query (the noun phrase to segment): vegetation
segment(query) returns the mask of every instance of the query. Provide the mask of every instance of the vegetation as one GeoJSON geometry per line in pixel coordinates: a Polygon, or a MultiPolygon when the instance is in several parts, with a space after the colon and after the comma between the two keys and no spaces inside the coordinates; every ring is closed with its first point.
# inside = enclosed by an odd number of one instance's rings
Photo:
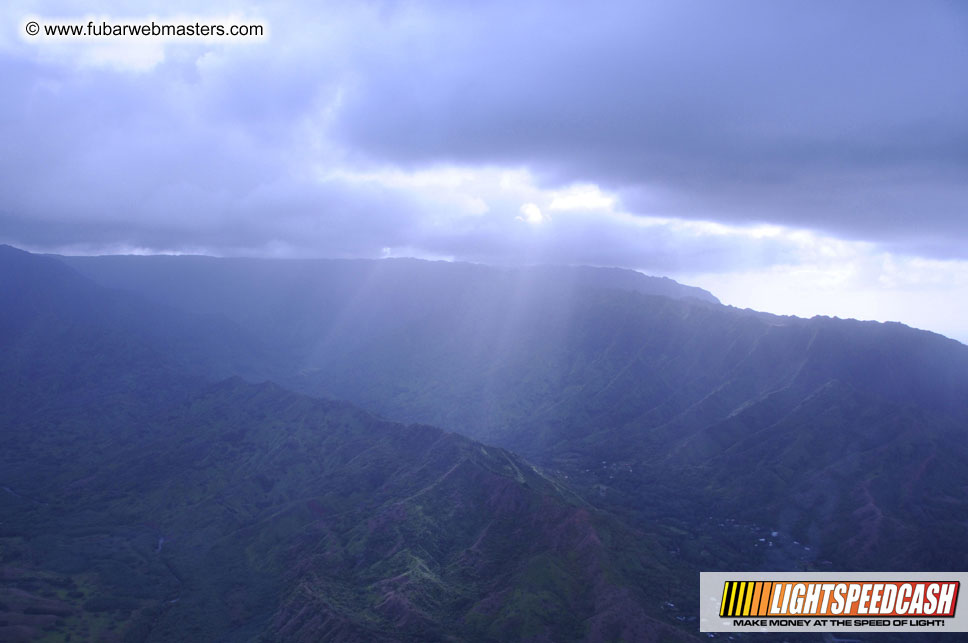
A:
{"type": "Polygon", "coordinates": [[[263,262],[164,257],[59,260],[0,246],[0,638],[4,640],[555,640],[674,640],[695,634],[698,570],[961,570],[968,562],[964,425],[968,415],[968,348],[939,336],[897,325],[780,317],[722,307],[707,293],[621,271],[566,269],[507,270],[429,262],[263,262]]]}

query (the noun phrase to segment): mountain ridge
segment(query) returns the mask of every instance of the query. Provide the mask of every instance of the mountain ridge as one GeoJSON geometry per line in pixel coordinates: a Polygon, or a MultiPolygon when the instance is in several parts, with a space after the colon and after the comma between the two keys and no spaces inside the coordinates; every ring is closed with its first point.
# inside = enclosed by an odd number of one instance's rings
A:
{"type": "MultiPolygon", "coordinates": [[[[30,331],[0,337],[14,347],[0,355],[5,392],[0,410],[10,462],[0,508],[37,517],[53,499],[20,481],[37,461],[72,470],[97,457],[74,458],[66,438],[76,431],[140,467],[110,466],[120,484],[103,484],[91,510],[56,528],[83,535],[116,516],[171,512],[151,489],[180,489],[172,498],[206,498],[205,527],[234,534],[215,552],[188,529],[173,538],[121,521],[104,538],[150,564],[138,573],[177,579],[212,556],[251,581],[228,605],[215,600],[224,586],[200,586],[180,620],[199,628],[205,608],[241,636],[306,637],[328,630],[346,637],[387,636],[401,626],[415,638],[433,639],[455,630],[475,638],[618,638],[615,619],[634,613],[645,637],[661,638],[667,624],[689,629],[696,570],[951,570],[967,565],[968,499],[958,491],[967,487],[968,347],[938,335],[897,324],[823,318],[801,319],[593,284],[551,271],[496,271],[428,262],[335,262],[319,275],[317,262],[297,279],[271,262],[134,258],[96,263],[109,272],[119,265],[133,292],[82,280],[79,300],[60,300],[57,287],[16,290],[31,306],[3,306],[0,324],[30,331]],[[321,418],[361,406],[356,434],[334,420],[321,423],[338,449],[298,447],[318,439],[295,410],[316,404],[321,418]],[[329,485],[346,492],[350,505],[312,486],[309,452],[329,453],[329,485]],[[289,575],[286,551],[306,574],[326,568],[326,582],[289,575]],[[501,562],[510,564],[493,587],[473,574],[501,562]],[[218,376],[248,369],[246,379],[276,381],[256,386],[218,376]],[[270,592],[278,610],[259,610],[258,591],[270,592]],[[273,505],[279,522],[249,521],[273,505]],[[603,596],[624,596],[618,613],[606,608],[603,596]],[[281,452],[272,437],[278,430],[294,437],[281,452]],[[252,546],[264,554],[267,567],[248,563],[252,546]],[[116,495],[119,488],[147,494],[142,502],[116,495]],[[609,564],[577,564],[584,550],[609,564]],[[178,562],[150,551],[175,553],[194,537],[178,562]],[[272,593],[279,584],[299,590],[298,597],[272,593]],[[395,443],[380,426],[392,426],[406,438],[395,443]],[[255,476],[226,486],[245,467],[255,476]],[[273,500],[274,489],[293,489],[294,496],[273,500]],[[176,469],[189,487],[164,477],[176,469]],[[210,385],[211,403],[196,394],[210,385]],[[545,543],[540,554],[523,543],[545,543]],[[494,511],[508,520],[488,523],[494,511]]],[[[0,545],[69,567],[89,540],[34,541],[15,535],[0,545]]],[[[81,593],[96,607],[121,597],[123,623],[179,623],[137,616],[149,600],[124,584],[81,593]]],[[[91,491],[80,474],[57,487],[79,502],[91,491]]]]}
{"type": "MultiPolygon", "coordinates": [[[[691,599],[679,586],[656,590],[649,579],[667,577],[670,562],[650,534],[629,529],[514,454],[430,426],[394,424],[340,401],[319,400],[269,382],[254,385],[237,376],[210,383],[216,370],[193,371],[177,355],[159,372],[168,321],[177,326],[184,316],[71,277],[72,304],[107,303],[77,311],[84,323],[65,345],[50,342],[75,323],[56,307],[62,304],[58,266],[44,288],[0,289],[0,304],[8,294],[31,296],[35,307],[0,306],[0,321],[14,320],[26,332],[8,339],[12,348],[47,346],[52,372],[41,377],[10,351],[0,354],[0,373],[19,382],[17,390],[5,386],[0,407],[0,472],[0,638],[30,640],[51,632],[87,639],[108,637],[134,641],[203,640],[450,640],[454,635],[477,640],[537,639],[602,640],[617,632],[636,639],[690,640],[659,607],[663,598],[691,599]],[[101,366],[79,370],[78,343],[95,342],[101,366]],[[143,313],[166,316],[142,334],[143,313]],[[18,403],[23,389],[49,404],[18,403]]],[[[201,324],[198,340],[170,348],[198,353],[190,363],[220,362],[219,350],[207,355],[211,328],[201,324]]],[[[35,264],[35,276],[51,265],[27,254],[15,259],[35,264]]]]}
{"type": "MultiPolygon", "coordinates": [[[[581,488],[586,497],[639,525],[676,515],[679,527],[703,541],[698,513],[737,512],[758,524],[775,521],[811,547],[812,557],[848,568],[961,564],[964,558],[953,534],[965,532],[958,520],[939,513],[947,484],[964,484],[955,464],[963,456],[957,427],[968,425],[968,347],[945,337],[896,323],[780,316],[685,298],[678,299],[576,281],[543,268],[540,275],[477,271],[445,263],[390,262],[351,285],[305,288],[316,276],[290,285],[298,295],[267,288],[260,271],[274,269],[267,259],[236,274],[223,262],[217,289],[212,275],[170,257],[165,263],[182,266],[177,283],[189,279],[199,290],[195,295],[218,309],[218,298],[232,288],[275,311],[274,296],[282,305],[268,324],[230,307],[219,309],[230,318],[296,349],[284,386],[350,401],[386,417],[441,426],[518,452],[581,488]],[[896,463],[934,451],[941,476],[920,474],[896,463]],[[884,519],[874,524],[863,519],[869,492],[884,519]],[[883,542],[878,560],[870,547],[843,548],[840,541],[883,542]],[[930,548],[934,528],[946,533],[943,546],[930,548]],[[815,471],[836,471],[837,485],[817,478],[815,471]],[[754,484],[750,471],[760,472],[766,484],[754,484]],[[870,437],[879,435],[883,443],[872,452],[870,437]],[[924,524],[922,505],[935,516],[924,524]],[[839,443],[844,454],[824,445],[839,443]]],[[[140,294],[174,293],[162,271],[141,282],[130,269],[124,275],[140,294]]],[[[948,508],[958,517],[963,502],[948,508]]]]}

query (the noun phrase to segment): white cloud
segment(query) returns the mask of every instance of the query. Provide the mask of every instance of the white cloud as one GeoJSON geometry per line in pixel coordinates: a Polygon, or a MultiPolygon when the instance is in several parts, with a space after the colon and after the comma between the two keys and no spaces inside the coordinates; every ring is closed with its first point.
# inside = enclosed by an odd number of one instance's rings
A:
{"type": "Polygon", "coordinates": [[[968,344],[968,261],[953,260],[941,261],[882,252],[873,244],[825,239],[797,233],[792,236],[799,244],[798,255],[784,263],[745,271],[709,273],[681,273],[675,276],[690,283],[709,289],[728,305],[802,317],[821,315],[881,321],[898,321],[914,327],[935,331],[968,344]]]}
{"type": "Polygon", "coordinates": [[[539,225],[551,219],[545,216],[537,205],[533,203],[526,203],[521,206],[520,209],[522,216],[517,217],[518,219],[526,222],[532,225],[539,225]]]}
{"type": "Polygon", "coordinates": [[[589,184],[572,185],[564,190],[556,190],[551,193],[551,201],[548,207],[552,210],[610,210],[616,204],[616,197],[604,194],[597,185],[589,184]]]}

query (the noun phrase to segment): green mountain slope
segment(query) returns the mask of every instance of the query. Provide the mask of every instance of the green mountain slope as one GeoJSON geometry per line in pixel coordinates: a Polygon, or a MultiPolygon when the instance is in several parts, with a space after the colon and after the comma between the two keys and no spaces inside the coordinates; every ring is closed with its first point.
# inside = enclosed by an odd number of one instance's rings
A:
{"type": "MultiPolygon", "coordinates": [[[[171,257],[150,259],[130,257],[68,259],[91,276],[188,310],[219,312],[270,343],[294,348],[286,386],[348,400],[391,418],[436,424],[517,451],[581,488],[586,497],[644,525],[660,520],[686,532],[697,543],[690,564],[708,565],[708,521],[735,515],[768,532],[778,530],[809,547],[781,567],[828,564],[844,568],[963,568],[966,561],[965,497],[950,490],[966,487],[964,426],[968,426],[968,347],[940,336],[899,325],[824,318],[799,319],[725,307],[707,299],[675,298],[609,280],[612,273],[597,273],[602,279],[575,279],[570,272],[486,269],[458,264],[419,262],[261,262],[171,257]],[[239,301],[277,301],[263,314],[239,301]],[[192,282],[190,296],[171,284],[192,282]]],[[[749,551],[745,559],[749,568],[778,564],[774,558],[749,551]]]]}
{"type": "Polygon", "coordinates": [[[224,317],[183,312],[128,293],[102,287],[53,259],[31,254],[6,246],[0,246],[0,303],[4,307],[0,316],[0,380],[6,393],[0,401],[0,411],[14,407],[28,408],[74,401],[74,392],[89,378],[97,378],[102,385],[101,394],[118,393],[137,385],[142,388],[162,385],[171,374],[211,379],[237,375],[252,376],[272,373],[279,359],[254,336],[224,317]]]}
{"type": "Polygon", "coordinates": [[[237,378],[205,384],[232,360],[266,359],[231,323],[184,314],[98,287],[47,259],[7,249],[0,252],[0,322],[6,330],[0,368],[4,378],[0,429],[0,640],[240,641],[397,640],[686,640],[666,603],[684,605],[696,601],[684,569],[671,559],[659,535],[629,529],[512,453],[427,426],[393,424],[345,404],[314,399],[268,384],[254,385],[237,378]]]}
{"type": "Polygon", "coordinates": [[[7,492],[0,503],[4,576],[23,579],[52,592],[63,613],[55,630],[93,636],[103,615],[131,640],[412,640],[549,638],[553,640],[606,639],[619,632],[637,640],[676,635],[669,625],[651,616],[668,597],[688,601],[653,538],[630,531],[583,503],[512,454],[422,425],[403,426],[377,420],[353,407],[292,394],[270,384],[249,385],[236,378],[169,405],[163,418],[130,408],[124,421],[88,434],[83,425],[51,427],[39,419],[7,430],[2,464],[7,492]],[[44,445],[26,459],[18,444],[34,436],[44,445]]]}

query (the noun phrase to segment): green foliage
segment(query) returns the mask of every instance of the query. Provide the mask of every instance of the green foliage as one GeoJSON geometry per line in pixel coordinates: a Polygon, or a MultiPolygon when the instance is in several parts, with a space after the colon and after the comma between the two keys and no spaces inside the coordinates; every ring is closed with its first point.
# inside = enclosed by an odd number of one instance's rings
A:
{"type": "Polygon", "coordinates": [[[0,247],[0,572],[0,586],[26,592],[26,604],[8,606],[46,620],[36,636],[131,640],[475,640],[674,639],[693,627],[699,569],[960,569],[966,567],[967,475],[968,349],[950,340],[897,325],[778,317],[723,307],[698,293],[628,273],[498,269],[422,262],[258,262],[179,258],[70,259],[112,286],[134,289],[144,298],[100,287],[52,259],[0,247]],[[539,469],[511,453],[426,426],[390,424],[343,403],[325,402],[235,378],[211,384],[229,374],[272,380],[314,395],[336,396],[395,419],[439,425],[525,454],[539,469]]]}

